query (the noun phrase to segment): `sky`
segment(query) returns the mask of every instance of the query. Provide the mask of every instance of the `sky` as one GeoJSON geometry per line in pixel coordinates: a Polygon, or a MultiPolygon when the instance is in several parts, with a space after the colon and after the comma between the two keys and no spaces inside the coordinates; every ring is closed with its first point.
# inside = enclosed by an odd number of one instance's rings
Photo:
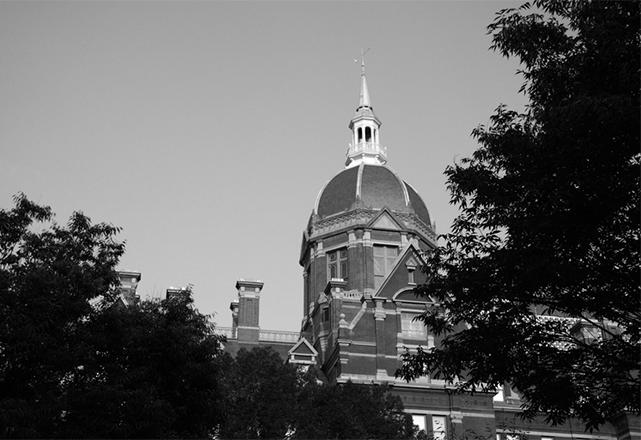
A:
{"type": "Polygon", "coordinates": [[[262,279],[260,328],[299,331],[302,317],[302,269],[298,263],[302,236],[319,190],[343,168],[350,133],[347,127],[359,100],[360,68],[354,61],[366,47],[367,80],[374,110],[381,121],[381,143],[388,147],[388,165],[421,194],[440,233],[446,233],[458,210],[450,204],[443,172],[447,166],[471,154],[477,146],[469,133],[480,124],[486,124],[499,103],[520,111],[527,100],[518,90],[523,81],[516,62],[488,49],[492,41],[485,30],[497,10],[515,5],[507,2],[471,1],[374,2],[168,1],[17,2],[1,1],[0,12],[0,209],[10,209],[13,195],[22,191],[32,200],[53,207],[58,223],[65,223],[73,211],[83,211],[95,222],[106,222],[122,227],[119,238],[126,241],[126,252],[118,269],[140,271],[143,276],[137,292],[143,297],[164,297],[165,288],[194,284],[196,306],[222,326],[231,326],[230,302],[237,298],[235,284],[238,279],[262,279]]]}

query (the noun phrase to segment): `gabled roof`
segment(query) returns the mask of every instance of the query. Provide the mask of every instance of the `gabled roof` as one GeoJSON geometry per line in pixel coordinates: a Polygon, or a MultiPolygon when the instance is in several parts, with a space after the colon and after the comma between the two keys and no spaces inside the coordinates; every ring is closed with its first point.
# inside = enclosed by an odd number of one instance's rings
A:
{"type": "Polygon", "coordinates": [[[390,210],[389,208],[385,207],[375,217],[370,220],[366,227],[369,228],[380,229],[397,230],[401,230],[405,229],[405,227],[390,210]]]}
{"type": "Polygon", "coordinates": [[[288,351],[288,354],[313,356],[317,356],[318,352],[314,348],[307,340],[305,337],[301,337],[297,343],[288,351]]]}
{"type": "Polygon", "coordinates": [[[287,363],[294,364],[302,366],[306,368],[317,364],[317,359],[318,353],[310,343],[303,336],[299,340],[288,352],[287,363]]]}
{"type": "MultiPolygon", "coordinates": [[[[372,296],[375,297],[385,297],[391,300],[398,293],[398,289],[395,290],[394,294],[382,296],[382,293],[387,289],[389,284],[394,278],[399,270],[407,270],[407,267],[412,267],[419,269],[425,262],[415,247],[410,244],[401,255],[398,256],[392,269],[381,285],[372,296]]],[[[416,286],[412,285],[407,282],[402,290],[408,290],[416,286]]]]}

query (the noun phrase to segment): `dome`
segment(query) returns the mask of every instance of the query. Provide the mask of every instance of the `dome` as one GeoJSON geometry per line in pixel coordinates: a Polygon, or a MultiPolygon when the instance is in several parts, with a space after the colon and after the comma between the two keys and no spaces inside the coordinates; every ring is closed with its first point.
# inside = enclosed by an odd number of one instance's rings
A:
{"type": "Polygon", "coordinates": [[[318,195],[314,211],[320,218],[324,218],[353,209],[359,208],[379,210],[385,208],[395,212],[416,214],[428,227],[431,223],[428,211],[423,201],[414,189],[400,178],[390,169],[383,165],[378,165],[361,163],[357,166],[348,168],[340,172],[328,182],[318,195]]]}

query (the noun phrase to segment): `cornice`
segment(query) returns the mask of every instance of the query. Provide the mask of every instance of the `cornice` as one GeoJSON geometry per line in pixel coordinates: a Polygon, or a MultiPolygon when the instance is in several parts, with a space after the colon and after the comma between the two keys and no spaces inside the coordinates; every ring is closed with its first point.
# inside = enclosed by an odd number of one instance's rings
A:
{"type": "MultiPolygon", "coordinates": [[[[382,211],[361,208],[357,208],[352,210],[336,214],[322,219],[316,218],[312,218],[307,229],[308,233],[307,241],[314,241],[329,235],[333,235],[340,232],[345,232],[360,227],[366,227],[374,217],[375,217],[382,211]]],[[[400,232],[409,232],[417,234],[431,244],[436,245],[436,235],[429,225],[425,224],[416,214],[391,211],[395,217],[401,221],[406,228],[400,230],[400,232]]]]}

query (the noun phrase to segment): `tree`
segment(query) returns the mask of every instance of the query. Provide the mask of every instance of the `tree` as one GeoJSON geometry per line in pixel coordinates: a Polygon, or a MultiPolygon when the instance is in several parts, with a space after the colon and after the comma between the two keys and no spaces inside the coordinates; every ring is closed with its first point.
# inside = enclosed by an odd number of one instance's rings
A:
{"type": "Polygon", "coordinates": [[[283,438],[294,424],[296,408],[297,381],[298,379],[296,367],[284,363],[278,353],[267,347],[258,347],[251,350],[241,349],[235,359],[228,355],[223,376],[223,387],[225,418],[220,428],[220,437],[225,438],[253,438],[260,439],[283,438]]]}
{"type": "Polygon", "coordinates": [[[493,39],[492,48],[505,56],[515,56],[522,62],[525,82],[522,88],[531,102],[523,114],[499,106],[488,127],[482,125],[472,132],[480,144],[473,156],[445,169],[452,200],[461,212],[425,267],[430,282],[418,288],[416,293],[433,298],[437,305],[420,317],[432,331],[444,338],[440,347],[406,356],[397,374],[409,380],[428,373],[458,383],[461,390],[498,387],[507,381],[521,393],[526,417],[544,411],[548,422],[560,423],[572,416],[581,418],[589,430],[616,419],[623,410],[639,412],[640,291],[639,286],[640,169],[639,164],[639,52],[639,2],[619,2],[539,0],[518,9],[502,9],[488,29],[493,39]]]}
{"type": "Polygon", "coordinates": [[[399,397],[390,393],[389,389],[384,386],[356,384],[351,382],[335,385],[319,384],[313,380],[307,380],[299,393],[298,402],[298,416],[294,438],[307,439],[356,439],[360,438],[377,439],[404,439],[411,438],[416,434],[411,416],[403,411],[403,404],[399,397]]]}
{"type": "Polygon", "coordinates": [[[391,394],[387,388],[371,385],[357,385],[350,382],[340,385],[329,385],[320,381],[313,367],[306,373],[300,372],[294,365],[284,363],[280,356],[270,348],[258,347],[251,350],[241,349],[235,359],[230,356],[226,357],[223,379],[223,394],[225,414],[218,434],[223,438],[296,438],[307,439],[346,438],[350,439],[363,438],[378,439],[411,438],[414,432],[411,416],[403,412],[403,406],[399,397],[391,394]]]}
{"type": "Polygon", "coordinates": [[[51,222],[53,215],[51,209],[37,205],[21,194],[15,197],[15,207],[10,210],[0,210],[0,436],[44,437],[54,433],[64,413],[65,406],[61,391],[68,375],[80,365],[79,360],[84,354],[84,347],[81,341],[83,323],[92,313],[91,300],[108,299],[113,297],[118,278],[114,269],[125,247],[114,239],[118,228],[103,223],[92,225],[89,218],[78,212],[74,213],[65,227],[55,224],[40,232],[34,232],[36,222],[51,222]]]}
{"type": "Polygon", "coordinates": [[[74,213],[66,226],[46,223],[52,220],[51,208],[35,205],[23,195],[17,195],[14,209],[0,211],[0,437],[152,438],[183,437],[208,437],[213,433],[221,418],[218,388],[222,357],[221,338],[215,335],[209,318],[194,309],[190,291],[163,301],[144,301],[136,306],[117,306],[118,278],[115,268],[125,246],[114,239],[119,228],[104,224],[92,224],[89,218],[80,213],[74,213]],[[34,232],[37,222],[42,222],[47,227],[40,232],[34,232]]]}
{"type": "Polygon", "coordinates": [[[67,411],[60,433],[65,437],[136,438],[204,438],[213,436],[222,416],[220,401],[220,378],[222,366],[221,338],[213,333],[213,327],[208,316],[200,314],[193,306],[191,290],[162,301],[154,300],[142,301],[138,306],[122,307],[110,307],[95,316],[88,324],[84,341],[92,350],[83,362],[83,368],[72,375],[66,388],[67,411]]]}

